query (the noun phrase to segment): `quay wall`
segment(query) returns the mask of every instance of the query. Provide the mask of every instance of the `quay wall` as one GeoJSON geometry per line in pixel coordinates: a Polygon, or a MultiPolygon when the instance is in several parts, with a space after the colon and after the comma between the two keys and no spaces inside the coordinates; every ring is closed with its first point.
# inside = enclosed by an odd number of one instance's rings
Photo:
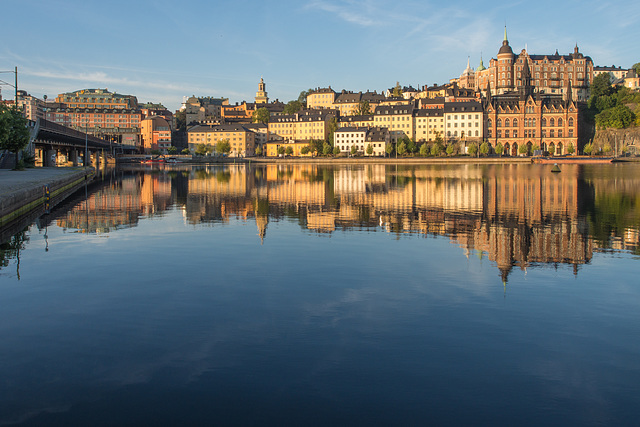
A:
{"type": "Polygon", "coordinates": [[[43,214],[49,209],[82,186],[86,181],[93,178],[95,171],[91,168],[38,168],[25,171],[2,171],[0,178],[0,227],[4,228],[21,217],[36,210],[41,210],[43,214]]]}

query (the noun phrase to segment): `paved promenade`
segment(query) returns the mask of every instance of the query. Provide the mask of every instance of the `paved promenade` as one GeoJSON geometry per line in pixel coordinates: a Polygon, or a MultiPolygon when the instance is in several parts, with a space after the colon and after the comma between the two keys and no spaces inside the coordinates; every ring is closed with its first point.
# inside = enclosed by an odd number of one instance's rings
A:
{"type": "Polygon", "coordinates": [[[76,168],[32,168],[22,171],[0,170],[0,227],[39,205],[44,201],[73,190],[84,181],[86,176],[93,174],[93,169],[76,168]],[[45,194],[44,189],[45,185],[49,187],[50,194],[45,194]]]}

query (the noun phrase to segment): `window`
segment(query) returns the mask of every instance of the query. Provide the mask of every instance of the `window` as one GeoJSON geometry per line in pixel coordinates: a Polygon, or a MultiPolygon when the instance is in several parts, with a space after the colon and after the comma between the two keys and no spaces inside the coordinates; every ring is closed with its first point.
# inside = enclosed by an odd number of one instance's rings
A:
{"type": "Polygon", "coordinates": [[[508,117],[506,120],[505,118],[505,127],[509,127],[510,125],[510,121],[508,117]]]}
{"type": "MultiPolygon", "coordinates": [[[[517,127],[518,125],[518,120],[519,119],[515,118],[513,120],[513,127],[517,127]]],[[[514,133],[515,135],[515,132],[514,133]]]]}
{"type": "Polygon", "coordinates": [[[555,124],[554,118],[550,118],[549,122],[551,127],[553,127],[555,124]]]}
{"type": "Polygon", "coordinates": [[[558,126],[562,126],[563,125],[563,121],[562,118],[559,118],[558,121],[558,126]]]}
{"type": "Polygon", "coordinates": [[[497,119],[497,127],[502,127],[502,121],[501,119],[497,119]]]}
{"type": "Polygon", "coordinates": [[[546,118],[542,118],[541,121],[541,125],[542,127],[546,127],[547,125],[547,123],[546,118]]]}

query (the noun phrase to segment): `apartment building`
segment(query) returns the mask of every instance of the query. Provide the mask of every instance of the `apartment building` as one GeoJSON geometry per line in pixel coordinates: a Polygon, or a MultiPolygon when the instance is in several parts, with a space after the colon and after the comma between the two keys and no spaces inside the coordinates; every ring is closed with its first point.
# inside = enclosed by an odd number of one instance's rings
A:
{"type": "Polygon", "coordinates": [[[189,150],[193,152],[199,144],[203,144],[215,147],[218,142],[227,140],[231,147],[230,157],[246,157],[255,155],[255,133],[241,124],[226,124],[217,126],[197,125],[188,130],[188,142],[189,150]]]}
{"type": "Polygon", "coordinates": [[[268,125],[268,131],[271,139],[278,140],[290,140],[299,141],[303,140],[307,141],[313,139],[325,140],[329,134],[329,121],[336,116],[336,112],[331,110],[307,110],[294,114],[284,114],[272,116],[268,125]]]}
{"type": "Polygon", "coordinates": [[[383,105],[376,107],[374,114],[374,126],[379,127],[384,127],[389,130],[391,142],[396,143],[401,137],[415,138],[415,126],[413,114],[415,109],[413,105],[383,105]]]}

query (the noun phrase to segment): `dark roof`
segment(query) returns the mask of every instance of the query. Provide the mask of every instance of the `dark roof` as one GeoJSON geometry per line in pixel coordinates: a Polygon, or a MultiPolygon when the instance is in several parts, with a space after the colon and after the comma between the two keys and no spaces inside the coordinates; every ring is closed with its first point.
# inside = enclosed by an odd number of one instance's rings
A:
{"type": "Polygon", "coordinates": [[[375,115],[391,115],[412,114],[415,107],[412,105],[383,105],[381,106],[377,106],[375,110],[375,115]]]}
{"type": "Polygon", "coordinates": [[[341,103],[355,103],[360,102],[362,94],[363,93],[343,92],[342,92],[335,98],[334,103],[338,104],[341,103]]]}
{"type": "Polygon", "coordinates": [[[242,131],[246,132],[251,131],[244,126],[239,124],[223,124],[221,125],[197,125],[189,129],[188,128],[188,132],[206,132],[210,131],[219,132],[242,132],[242,131]]]}
{"type": "Polygon", "coordinates": [[[444,107],[444,111],[448,113],[451,112],[460,112],[464,113],[469,112],[482,112],[482,106],[480,102],[476,101],[470,101],[466,102],[449,102],[445,103],[444,107]]]}
{"type": "Polygon", "coordinates": [[[360,115],[346,116],[342,116],[339,118],[339,122],[344,122],[365,121],[373,121],[374,114],[369,114],[371,115],[360,115]]]}
{"type": "Polygon", "coordinates": [[[418,109],[414,110],[414,116],[417,117],[439,117],[443,116],[444,110],[443,108],[433,108],[431,109],[418,109]]]}

